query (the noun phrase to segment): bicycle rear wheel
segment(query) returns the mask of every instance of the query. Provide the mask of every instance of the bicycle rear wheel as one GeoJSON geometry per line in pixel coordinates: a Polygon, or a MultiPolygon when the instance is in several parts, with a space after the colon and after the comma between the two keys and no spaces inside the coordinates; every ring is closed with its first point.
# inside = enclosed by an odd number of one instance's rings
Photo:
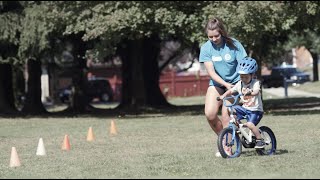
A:
{"type": "Polygon", "coordinates": [[[219,151],[222,157],[225,158],[232,158],[239,157],[242,151],[242,146],[239,135],[237,133],[233,132],[233,129],[229,127],[227,128],[225,128],[219,133],[217,141],[219,151]],[[234,137],[233,135],[234,133],[234,137]]]}
{"type": "Polygon", "coordinates": [[[265,148],[261,149],[256,149],[256,152],[260,155],[271,155],[275,154],[276,150],[276,146],[277,146],[276,142],[276,138],[272,130],[269,128],[265,126],[261,126],[259,129],[261,135],[265,142],[265,148]]]}

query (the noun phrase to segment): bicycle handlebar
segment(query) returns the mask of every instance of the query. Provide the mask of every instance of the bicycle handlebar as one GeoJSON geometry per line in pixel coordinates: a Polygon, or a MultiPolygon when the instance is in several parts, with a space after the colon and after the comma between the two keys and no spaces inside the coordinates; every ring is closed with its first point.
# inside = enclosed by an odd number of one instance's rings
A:
{"type": "MultiPolygon", "coordinates": [[[[236,95],[233,95],[223,98],[223,102],[224,106],[229,107],[234,106],[237,102],[238,104],[238,100],[240,96],[244,96],[240,93],[236,95]],[[234,99],[234,102],[228,105],[226,104],[226,100],[228,100],[229,99],[234,99]]],[[[216,101],[220,101],[221,100],[220,97],[215,98],[218,100],[216,101]]]]}

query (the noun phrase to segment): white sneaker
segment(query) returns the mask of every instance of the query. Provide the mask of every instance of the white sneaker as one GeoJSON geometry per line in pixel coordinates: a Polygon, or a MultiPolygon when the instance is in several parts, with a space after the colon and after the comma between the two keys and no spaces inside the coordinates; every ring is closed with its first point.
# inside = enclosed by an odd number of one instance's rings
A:
{"type": "MultiPolygon", "coordinates": [[[[231,148],[228,148],[228,150],[226,150],[227,155],[230,156],[232,155],[231,148]]],[[[216,153],[215,152],[215,157],[222,157],[218,149],[216,153]]]]}
{"type": "Polygon", "coordinates": [[[219,151],[218,150],[215,154],[216,157],[221,157],[221,155],[219,151]]]}

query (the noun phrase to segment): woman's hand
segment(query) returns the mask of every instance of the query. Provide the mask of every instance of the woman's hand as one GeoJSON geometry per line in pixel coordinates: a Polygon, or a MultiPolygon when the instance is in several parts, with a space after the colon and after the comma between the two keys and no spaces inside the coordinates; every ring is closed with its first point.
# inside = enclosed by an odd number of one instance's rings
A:
{"type": "Polygon", "coordinates": [[[226,83],[225,87],[229,90],[230,89],[235,85],[228,83],[226,83]]]}
{"type": "Polygon", "coordinates": [[[221,101],[222,100],[226,97],[222,95],[220,97],[219,95],[216,99],[217,101],[221,101]]]}

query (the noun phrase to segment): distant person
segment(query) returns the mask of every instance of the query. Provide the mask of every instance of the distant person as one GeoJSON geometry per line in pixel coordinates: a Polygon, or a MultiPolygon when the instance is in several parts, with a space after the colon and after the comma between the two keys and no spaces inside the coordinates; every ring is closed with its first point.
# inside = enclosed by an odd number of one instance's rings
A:
{"type": "MultiPolygon", "coordinates": [[[[218,118],[218,114],[222,101],[216,101],[216,98],[221,95],[229,89],[233,87],[241,78],[237,72],[238,62],[248,55],[247,54],[241,43],[237,40],[228,36],[227,32],[222,21],[218,18],[213,18],[208,21],[205,27],[205,31],[209,40],[201,46],[199,58],[199,62],[204,64],[207,71],[211,79],[210,78],[209,86],[207,90],[205,102],[205,115],[207,119],[210,126],[217,135],[224,127],[228,126],[229,121],[230,117],[226,107],[222,107],[222,119],[218,118]]],[[[218,150],[216,156],[221,156],[218,150]]]]}
{"type": "Polygon", "coordinates": [[[264,148],[265,144],[263,139],[261,137],[258,127],[256,126],[260,121],[263,116],[263,105],[261,95],[261,88],[260,90],[261,85],[260,81],[254,78],[257,70],[258,66],[255,59],[249,57],[245,57],[240,63],[239,69],[238,73],[240,74],[240,80],[235,86],[224,93],[220,98],[221,100],[227,96],[231,95],[235,93],[240,93],[244,95],[242,101],[243,99],[243,106],[237,105],[233,108],[236,112],[236,116],[237,120],[242,120],[246,115],[247,122],[243,124],[245,125],[252,131],[256,138],[256,143],[255,148],[264,148]]]}

